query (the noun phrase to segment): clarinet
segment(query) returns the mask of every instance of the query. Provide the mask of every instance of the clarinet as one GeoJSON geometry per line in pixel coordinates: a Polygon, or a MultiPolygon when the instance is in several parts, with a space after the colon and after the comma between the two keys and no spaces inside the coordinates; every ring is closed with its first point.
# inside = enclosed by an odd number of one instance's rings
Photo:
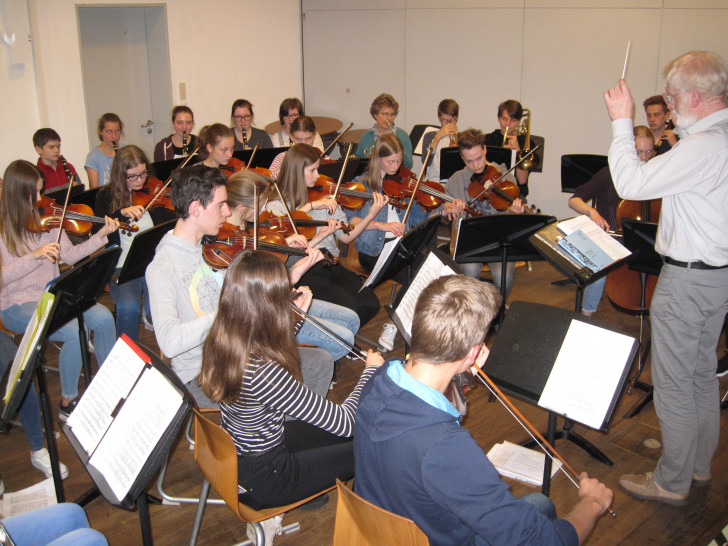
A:
{"type": "Polygon", "coordinates": [[[119,149],[118,142],[116,141],[112,141],[112,144],[115,154],[118,153],[119,149]]]}
{"type": "Polygon", "coordinates": [[[59,159],[61,162],[67,178],[69,182],[69,184],[73,184],[74,179],[74,175],[71,172],[69,168],[66,160],[64,156],[60,154],[59,159]]]}
{"type": "Polygon", "coordinates": [[[243,146],[243,149],[248,149],[247,138],[247,132],[245,128],[241,129],[243,146]]]}
{"type": "Polygon", "coordinates": [[[183,131],[182,142],[182,153],[183,157],[188,155],[188,150],[187,148],[188,144],[187,140],[187,135],[186,130],[184,133],[183,131]]]}

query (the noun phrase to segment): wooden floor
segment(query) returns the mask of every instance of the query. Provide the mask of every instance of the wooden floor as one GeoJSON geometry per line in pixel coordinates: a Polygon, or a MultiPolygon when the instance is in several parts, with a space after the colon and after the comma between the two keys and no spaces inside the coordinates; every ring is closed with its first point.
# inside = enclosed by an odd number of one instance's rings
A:
{"type": "MultiPolygon", "coordinates": [[[[645,447],[644,440],[661,438],[653,404],[628,420],[623,415],[640,397],[640,391],[623,397],[607,435],[579,427],[578,431],[605,453],[615,464],[609,467],[593,459],[571,444],[559,442],[556,447],[577,471],[586,471],[613,489],[615,518],[606,515],[599,520],[588,544],[639,544],[707,545],[728,522],[728,437],[723,433],[713,466],[713,485],[707,488],[693,488],[688,506],[680,508],[631,498],[618,488],[618,477],[624,473],[652,471],[661,451],[645,447]]],[[[525,439],[525,433],[498,403],[489,403],[484,387],[477,387],[469,396],[468,414],[463,423],[485,451],[503,440],[519,442],[525,439]]],[[[567,309],[573,309],[575,287],[555,286],[550,283],[561,278],[546,262],[533,262],[533,271],[518,267],[511,300],[539,302],[567,309]]],[[[44,477],[30,465],[28,446],[21,429],[14,427],[6,434],[0,435],[0,471],[8,492],[26,488],[44,477]]],[[[295,510],[286,515],[284,523],[299,521],[300,532],[275,539],[279,545],[322,545],[331,543],[335,518],[336,492],[326,506],[313,511],[295,510]]],[[[95,499],[86,508],[92,526],[105,534],[111,545],[141,544],[137,513],[112,507],[102,499],[95,499]]],[[[197,504],[152,506],[151,513],[154,538],[157,545],[188,543],[197,504]]],[[[166,485],[167,493],[191,497],[198,494],[203,478],[197,469],[187,442],[178,438],[174,448],[166,485]]],[[[231,544],[245,539],[245,528],[226,506],[207,506],[199,544],[208,545],[231,544]]],[[[91,481],[65,439],[57,440],[62,460],[70,468],[70,477],[64,482],[67,499],[74,500],[91,486],[91,481]]],[[[605,297],[595,318],[637,337],[639,330],[638,318],[615,311],[605,297]]],[[[338,382],[329,398],[343,401],[361,371],[362,363],[343,359],[339,368],[338,382]]],[[[578,497],[574,486],[561,474],[553,480],[551,495],[560,515],[565,515],[578,497]]],[[[516,402],[520,410],[541,429],[546,428],[547,412],[526,403],[516,402]]],[[[384,310],[361,331],[362,337],[377,340],[385,316],[384,310]]],[[[47,372],[55,412],[59,399],[59,379],[55,372],[47,372]]],[[[57,364],[57,349],[49,346],[44,349],[48,365],[57,364]]],[[[536,489],[512,481],[512,491],[519,496],[536,489]]],[[[152,332],[142,331],[141,342],[157,350],[152,332]]],[[[389,284],[377,288],[377,294],[384,303],[389,297],[389,284]]],[[[404,342],[399,338],[392,355],[402,355],[404,342]]],[[[721,380],[721,394],[728,388],[728,378],[721,380]]],[[[725,428],[728,412],[721,414],[721,428],[725,428]]],[[[649,364],[642,378],[650,382],[649,364]]],[[[725,351],[721,338],[719,357],[725,351]]],[[[156,481],[149,491],[156,495],[156,481]]],[[[101,301],[111,304],[108,295],[101,301]]]]}

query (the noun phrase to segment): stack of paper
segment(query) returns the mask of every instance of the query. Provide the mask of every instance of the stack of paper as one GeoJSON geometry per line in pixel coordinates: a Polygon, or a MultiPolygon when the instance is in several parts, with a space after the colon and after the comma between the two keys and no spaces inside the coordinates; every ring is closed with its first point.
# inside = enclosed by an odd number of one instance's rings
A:
{"type": "MultiPolygon", "coordinates": [[[[542,486],[545,460],[545,454],[505,441],[503,443],[494,445],[487,455],[488,458],[498,471],[500,475],[538,486],[542,486]]],[[[557,460],[553,462],[551,476],[553,477],[561,466],[561,462],[557,460]]]]}

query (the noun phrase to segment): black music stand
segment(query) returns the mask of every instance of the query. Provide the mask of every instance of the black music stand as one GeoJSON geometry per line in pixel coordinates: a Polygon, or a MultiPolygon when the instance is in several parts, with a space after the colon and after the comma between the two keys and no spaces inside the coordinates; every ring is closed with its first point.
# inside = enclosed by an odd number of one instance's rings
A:
{"type": "Polygon", "coordinates": [[[59,297],[56,309],[48,329],[49,336],[72,319],[77,319],[79,326],[79,339],[86,387],[90,383],[91,379],[90,361],[87,336],[84,324],[83,313],[93,306],[109,281],[118,261],[121,251],[118,246],[114,246],[84,260],[78,263],[48,284],[46,290],[59,297]]]}
{"type": "Polygon", "coordinates": [[[146,269],[153,258],[158,244],[167,232],[174,228],[177,220],[170,220],[146,230],[136,235],[133,239],[123,266],[115,282],[120,285],[136,279],[145,275],[146,269]]]}
{"type": "Polygon", "coordinates": [[[151,164],[152,171],[155,177],[162,181],[166,181],[174,170],[178,168],[187,158],[185,157],[181,157],[173,159],[155,162],[151,164]]]}
{"type": "Polygon", "coordinates": [[[69,202],[73,204],[77,204],[86,205],[94,209],[96,201],[96,196],[101,187],[98,187],[91,189],[75,194],[72,192],[69,202]]]}
{"type": "MultiPolygon", "coordinates": [[[[117,497],[109,478],[104,472],[93,466],[92,453],[88,453],[68,423],[62,423],[61,427],[63,431],[94,483],[94,488],[88,492],[79,504],[83,505],[100,494],[112,505],[131,510],[137,505],[138,509],[143,545],[149,546],[153,544],[148,503],[161,504],[161,500],[145,492],[149,484],[168,456],[172,446],[193,402],[191,395],[176,374],[152,351],[143,345],[139,345],[135,351],[144,361],[146,365],[142,375],[148,370],[156,370],[166,381],[165,388],[175,389],[181,396],[180,404],[161,437],[145,437],[153,446],[141,470],[134,478],[133,484],[122,498],[117,497]]],[[[116,406],[112,415],[116,419],[121,416],[126,401],[123,397],[116,406]]],[[[136,346],[123,334],[116,344],[126,342],[136,346]]],[[[144,432],[132,431],[131,434],[137,433],[144,436],[144,432]]],[[[137,379],[132,391],[141,379],[137,379]]],[[[105,436],[100,440],[100,444],[104,442],[105,436]]],[[[131,399],[131,392],[127,398],[131,399]]]]}
{"type": "Polygon", "coordinates": [[[615,261],[596,272],[583,265],[558,246],[558,242],[563,236],[558,227],[558,223],[552,223],[531,236],[529,240],[537,251],[553,266],[577,285],[575,297],[575,311],[581,313],[583,293],[586,286],[605,276],[612,271],[620,267],[633,258],[632,254],[615,261]]]}
{"type": "Polygon", "coordinates": [[[290,149],[289,145],[284,147],[268,148],[259,148],[256,152],[251,165],[248,164],[253,153],[253,149],[240,150],[233,152],[233,157],[245,162],[250,168],[258,167],[269,168],[277,155],[290,149]]]}
{"type": "MultiPolygon", "coordinates": [[[[582,322],[618,333],[617,329],[605,325],[594,319],[566,310],[537,303],[513,302],[484,367],[484,371],[503,391],[533,404],[538,404],[572,321],[582,322]],[[530,332],[526,337],[522,332],[530,332]]],[[[562,429],[557,435],[556,430],[557,412],[549,410],[548,432],[544,435],[553,447],[555,439],[569,440],[586,451],[591,456],[610,466],[613,462],[594,445],[572,430],[574,421],[566,418],[562,429]]],[[[638,344],[633,339],[632,347],[625,362],[615,362],[620,374],[608,407],[598,431],[606,432],[624,388],[631,364],[637,354],[638,344]]],[[[549,495],[552,459],[546,457],[544,470],[543,493],[549,495]]]]}
{"type": "Polygon", "coordinates": [[[500,262],[502,267],[501,284],[498,288],[503,296],[500,313],[500,323],[502,323],[505,300],[507,269],[507,262],[519,261],[542,260],[542,256],[534,248],[529,239],[531,235],[556,221],[555,217],[538,214],[495,214],[461,219],[453,257],[457,263],[483,263],[500,262]]]}
{"type": "MultiPolygon", "coordinates": [[[[62,205],[65,201],[66,195],[68,192],[68,184],[66,183],[59,187],[55,187],[44,192],[43,195],[49,197],[62,205]]],[[[83,184],[77,184],[72,187],[69,202],[75,204],[74,198],[85,192],[85,188],[83,184]]]]}
{"type": "Polygon", "coordinates": [[[42,356],[41,349],[44,342],[47,338],[49,327],[59,299],[51,294],[45,293],[26,330],[13,362],[8,366],[0,384],[0,421],[0,430],[4,430],[17,411],[32,383],[32,374],[35,370],[38,383],[38,393],[42,419],[51,466],[57,503],[65,502],[65,495],[60,472],[58,454],[53,427],[53,419],[45,379],[45,374],[42,369],[42,356]],[[9,399],[5,401],[6,389],[15,364],[20,366],[19,374],[12,389],[9,393],[9,399]]]}
{"type": "Polygon", "coordinates": [[[413,267],[417,258],[421,256],[423,249],[431,244],[436,234],[440,221],[441,216],[433,216],[414,227],[397,242],[395,247],[387,257],[383,265],[378,269],[376,273],[372,272],[373,279],[367,285],[373,289],[398,274],[403,269],[407,268],[407,279],[403,286],[408,286],[413,276],[413,267]]]}
{"type": "Polygon", "coordinates": [[[562,192],[569,193],[574,193],[577,187],[587,182],[600,170],[604,167],[608,166],[608,161],[607,156],[603,155],[581,154],[569,154],[561,156],[561,182],[562,192]]]}
{"type": "MultiPolygon", "coordinates": [[[[340,175],[344,164],[344,159],[331,162],[321,163],[318,169],[320,175],[321,174],[330,177],[334,182],[338,181],[340,175]]],[[[350,181],[357,176],[359,165],[361,158],[355,157],[350,157],[342,180],[345,182],[350,181]]]]}
{"type": "Polygon", "coordinates": [[[629,269],[639,272],[641,285],[640,307],[637,312],[640,322],[640,331],[639,336],[640,352],[637,370],[628,383],[627,394],[631,394],[634,387],[646,392],[642,399],[629,409],[625,416],[631,418],[642,410],[653,398],[653,386],[639,380],[651,347],[651,338],[643,345],[643,331],[644,319],[649,317],[649,310],[646,303],[646,283],[648,274],[659,275],[663,264],[662,258],[654,249],[658,224],[625,217],[622,221],[623,244],[634,253],[635,258],[628,265],[629,269]]]}

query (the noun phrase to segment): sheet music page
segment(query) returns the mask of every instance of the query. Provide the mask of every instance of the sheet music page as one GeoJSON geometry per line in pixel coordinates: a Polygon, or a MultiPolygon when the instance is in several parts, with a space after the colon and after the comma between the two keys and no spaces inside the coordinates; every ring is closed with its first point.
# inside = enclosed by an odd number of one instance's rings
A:
{"type": "Polygon", "coordinates": [[[403,326],[410,336],[414,312],[417,300],[423,289],[432,281],[437,278],[447,275],[454,275],[455,271],[449,266],[443,263],[432,251],[427,257],[425,261],[414,278],[407,291],[396,309],[396,314],[399,316],[403,326]]]}
{"type": "Polygon", "coordinates": [[[586,215],[581,215],[571,219],[562,221],[558,223],[558,229],[567,236],[579,230],[580,230],[605,252],[615,261],[630,255],[630,251],[601,228],[586,215]]]}
{"type": "MultiPolygon", "coordinates": [[[[542,485],[545,460],[545,454],[504,440],[503,443],[494,445],[487,455],[488,458],[502,476],[515,479],[538,486],[542,485]]],[[[552,462],[551,476],[554,476],[562,464],[557,460],[552,462]]]]}
{"type": "Polygon", "coordinates": [[[423,131],[422,135],[415,148],[412,155],[423,155],[423,144],[424,138],[427,134],[432,133],[436,133],[440,130],[435,127],[428,127],[423,131]]]}
{"type": "Polygon", "coordinates": [[[368,286],[376,280],[380,271],[384,266],[389,256],[396,246],[401,237],[397,237],[386,242],[371,273],[365,282],[364,282],[360,291],[364,288],[368,286]]]}
{"type": "Polygon", "coordinates": [[[113,420],[112,413],[121,399],[126,397],[144,368],[144,360],[125,342],[124,338],[119,338],[89,387],[83,395],[76,408],[67,420],[68,424],[86,452],[90,454],[94,451],[113,420]]]}
{"type": "Polygon", "coordinates": [[[539,401],[538,405],[598,430],[603,423],[634,342],[633,338],[573,319],[539,401]]]}
{"type": "Polygon", "coordinates": [[[55,488],[54,483],[51,477],[28,488],[15,492],[6,492],[2,500],[0,500],[0,517],[4,518],[13,516],[48,506],[57,504],[55,488]]]}
{"type": "Polygon", "coordinates": [[[117,499],[121,501],[126,496],[150,455],[182,404],[182,394],[156,369],[149,367],[144,372],[106,433],[103,440],[88,462],[103,474],[117,499]]]}
{"type": "Polygon", "coordinates": [[[33,347],[38,343],[39,331],[41,326],[47,321],[55,296],[49,292],[45,292],[42,297],[36,309],[33,313],[17,351],[11,366],[5,391],[3,394],[4,402],[7,404],[14,386],[22,370],[29,364],[28,360],[32,352],[33,347]]]}

